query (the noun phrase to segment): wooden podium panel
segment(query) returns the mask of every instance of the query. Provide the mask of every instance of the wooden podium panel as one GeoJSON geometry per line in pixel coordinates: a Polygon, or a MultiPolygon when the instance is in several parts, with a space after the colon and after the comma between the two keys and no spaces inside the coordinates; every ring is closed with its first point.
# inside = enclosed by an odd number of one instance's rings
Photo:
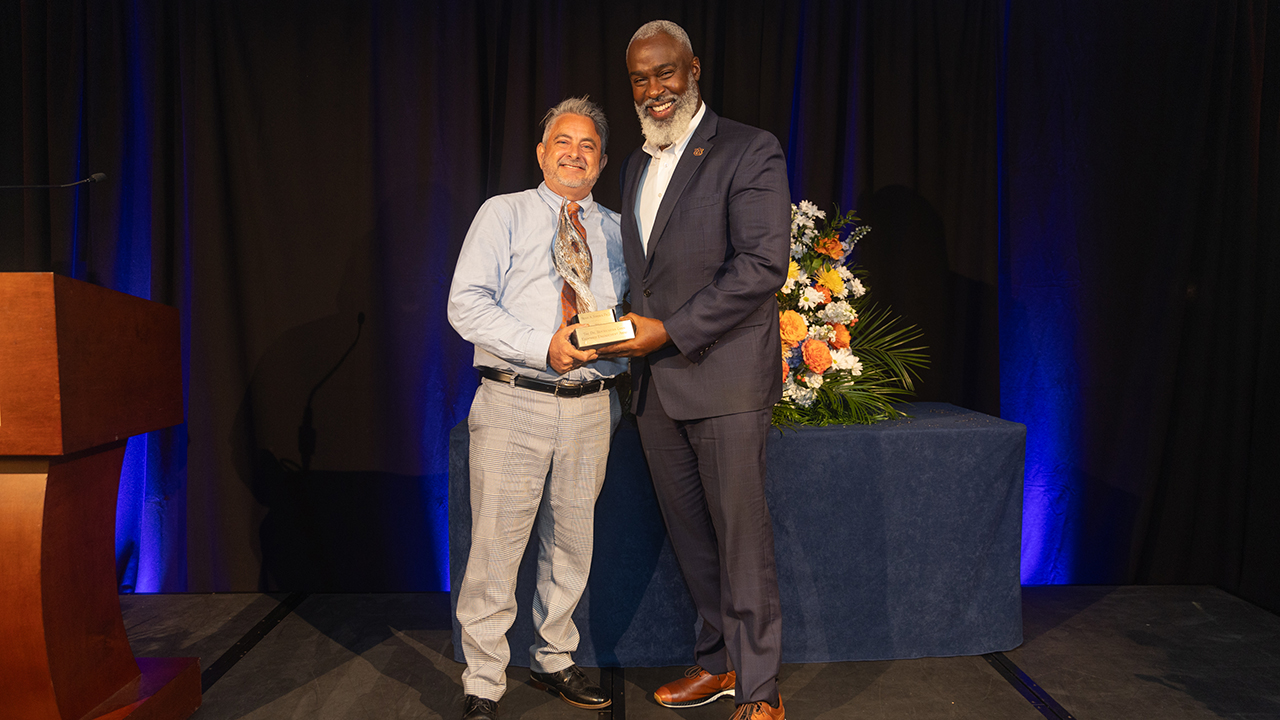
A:
{"type": "Polygon", "coordinates": [[[49,273],[0,274],[0,587],[0,636],[6,644],[0,655],[0,716],[37,720],[144,719],[175,720],[189,716],[200,704],[200,672],[196,658],[134,660],[124,628],[116,587],[114,544],[116,502],[127,437],[183,422],[178,313],[172,308],[49,273]]]}
{"type": "Polygon", "coordinates": [[[0,456],[65,455],[183,422],[179,317],[177,309],[51,273],[0,273],[0,456]]]}

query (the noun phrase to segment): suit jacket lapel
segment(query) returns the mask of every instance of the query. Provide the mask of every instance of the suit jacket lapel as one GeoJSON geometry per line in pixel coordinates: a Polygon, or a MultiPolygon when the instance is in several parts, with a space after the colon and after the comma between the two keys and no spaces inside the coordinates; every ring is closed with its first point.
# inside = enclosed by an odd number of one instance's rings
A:
{"type": "Polygon", "coordinates": [[[622,179],[623,184],[623,201],[633,210],[640,188],[640,178],[651,157],[641,149],[637,149],[628,161],[625,175],[622,179]]]}
{"type": "Polygon", "coordinates": [[[656,247],[660,242],[667,223],[677,202],[694,174],[713,147],[710,138],[714,136],[718,117],[708,107],[701,123],[695,130],[686,147],[668,185],[666,193],[659,207],[648,241],[646,260],[651,262],[656,247]],[[702,152],[695,152],[700,148],[702,152]]]}
{"type": "Polygon", "coordinates": [[[630,270],[637,272],[647,271],[641,234],[636,219],[635,206],[640,187],[640,177],[650,158],[641,148],[637,148],[625,163],[621,179],[622,187],[622,223],[621,231],[623,239],[624,254],[630,270]]]}

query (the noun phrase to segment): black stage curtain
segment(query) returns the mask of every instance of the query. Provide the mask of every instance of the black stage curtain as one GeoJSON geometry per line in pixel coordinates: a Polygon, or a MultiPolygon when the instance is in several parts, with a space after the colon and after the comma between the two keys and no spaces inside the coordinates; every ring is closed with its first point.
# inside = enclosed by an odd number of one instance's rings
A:
{"type": "Polygon", "coordinates": [[[1061,493],[1059,530],[1047,534],[1042,578],[1076,582],[1213,583],[1280,610],[1280,574],[1270,556],[1280,539],[1271,517],[1280,507],[1271,447],[1280,430],[1272,408],[1280,394],[1268,361],[1275,361],[1280,295],[1271,279],[1280,267],[1280,231],[1277,139],[1280,123],[1277,3],[1052,3],[1012,5],[1007,51],[1007,184],[1003,200],[1002,407],[1019,407],[1039,445],[1029,440],[1028,492],[1061,493]]]}
{"type": "Polygon", "coordinates": [[[23,2],[0,8],[0,183],[59,181],[105,171],[113,180],[77,194],[0,194],[0,270],[57,270],[180,306],[189,353],[187,426],[158,436],[148,451],[137,542],[121,544],[121,566],[137,565],[139,590],[425,590],[445,587],[447,430],[465,416],[474,384],[469,349],[450,329],[442,311],[455,257],[473,213],[486,197],[536,184],[537,120],[560,98],[587,93],[605,106],[614,130],[597,199],[618,208],[617,165],[640,140],[622,60],[629,35],[644,21],[663,16],[686,26],[703,65],[702,93],[719,114],[771,130],[787,149],[793,199],[858,209],[875,229],[859,250],[874,297],[924,329],[933,362],[919,386],[921,399],[946,401],[1029,423],[1029,487],[1056,487],[1073,532],[1055,535],[1049,549],[1026,576],[1056,582],[1209,582],[1280,607],[1280,574],[1261,559],[1277,539],[1266,520],[1280,505],[1266,450],[1277,428],[1268,407],[1280,398],[1265,361],[1275,357],[1276,271],[1277,2],[1116,3],[908,2],[662,2],[614,7],[582,2],[128,2],[23,2]],[[1035,417],[1064,413],[1068,443],[1040,446],[1035,417]],[[1042,392],[1034,367],[1066,362],[1066,392],[1042,392]],[[1070,290],[1043,317],[1026,298],[1056,298],[1053,277],[1066,278],[1070,290]],[[1067,323],[1071,343],[1040,333],[1067,323]]]}

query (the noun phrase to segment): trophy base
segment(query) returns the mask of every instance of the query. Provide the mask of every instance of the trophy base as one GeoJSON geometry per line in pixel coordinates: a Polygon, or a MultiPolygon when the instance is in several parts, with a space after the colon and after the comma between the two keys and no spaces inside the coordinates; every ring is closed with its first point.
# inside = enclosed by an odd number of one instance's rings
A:
{"type": "Polygon", "coordinates": [[[590,349],[627,340],[634,339],[635,335],[634,325],[628,320],[589,325],[583,325],[575,330],[570,337],[573,344],[580,349],[590,349]]]}

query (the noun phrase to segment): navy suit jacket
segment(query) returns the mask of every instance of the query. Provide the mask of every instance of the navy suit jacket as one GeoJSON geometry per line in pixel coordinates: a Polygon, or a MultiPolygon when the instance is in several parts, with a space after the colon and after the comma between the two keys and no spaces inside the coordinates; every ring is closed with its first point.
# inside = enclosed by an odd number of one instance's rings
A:
{"type": "MultiPolygon", "coordinates": [[[[721,118],[709,109],[686,146],[658,210],[645,253],[635,216],[641,175],[650,158],[640,147],[625,160],[621,170],[623,251],[630,278],[632,312],[661,320],[674,344],[632,361],[632,373],[638,382],[653,381],[667,415],[675,420],[689,420],[769,408],[780,399],[782,388],[781,343],[775,294],[785,282],[789,260],[790,200],[784,155],[776,138],[768,132],[721,118]]],[[[632,401],[635,408],[645,388],[638,385],[632,401]]]]}

